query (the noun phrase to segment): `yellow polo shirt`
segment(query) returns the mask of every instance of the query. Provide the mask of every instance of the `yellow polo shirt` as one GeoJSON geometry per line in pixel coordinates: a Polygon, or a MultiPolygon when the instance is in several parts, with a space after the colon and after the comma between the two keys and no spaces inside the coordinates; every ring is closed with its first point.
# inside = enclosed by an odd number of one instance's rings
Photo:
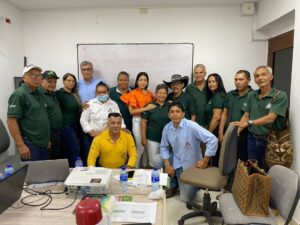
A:
{"type": "Polygon", "coordinates": [[[87,162],[88,166],[95,166],[97,158],[99,157],[98,162],[102,167],[111,168],[119,168],[127,163],[127,165],[131,167],[135,167],[136,162],[137,158],[137,152],[135,144],[132,135],[121,130],[119,139],[114,143],[109,135],[109,130],[106,130],[98,136],[94,138],[89,153],[87,162]]]}

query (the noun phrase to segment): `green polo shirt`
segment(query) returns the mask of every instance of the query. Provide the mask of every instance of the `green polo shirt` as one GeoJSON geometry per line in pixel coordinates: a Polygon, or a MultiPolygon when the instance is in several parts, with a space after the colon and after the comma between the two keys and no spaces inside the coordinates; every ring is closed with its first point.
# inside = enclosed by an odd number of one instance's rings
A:
{"type": "Polygon", "coordinates": [[[206,89],[204,86],[203,90],[198,89],[195,83],[192,83],[187,86],[185,93],[186,93],[192,97],[194,108],[195,106],[196,122],[199,124],[204,127],[207,127],[208,125],[206,122],[205,117],[204,108],[207,103],[207,98],[206,89]]]}
{"type": "Polygon", "coordinates": [[[167,99],[169,101],[176,102],[180,102],[183,106],[185,110],[185,118],[187,119],[191,119],[191,116],[194,115],[195,115],[195,106],[194,108],[193,100],[191,96],[183,92],[179,95],[179,96],[175,98],[173,94],[173,93],[168,94],[167,99]]]}
{"type": "Polygon", "coordinates": [[[243,115],[244,113],[244,111],[242,109],[243,103],[246,102],[248,94],[252,91],[253,91],[251,87],[249,85],[247,92],[240,96],[238,90],[233,90],[227,93],[226,98],[224,104],[224,108],[228,109],[227,110],[227,114],[226,127],[227,127],[229,123],[235,121],[239,121],[243,115]]]}
{"type": "Polygon", "coordinates": [[[147,120],[146,138],[152,141],[160,143],[161,142],[162,132],[164,127],[170,120],[168,117],[168,108],[169,104],[170,103],[166,102],[161,106],[162,105],[155,103],[157,102],[152,102],[153,105],[154,103],[157,107],[151,110],[143,112],[142,114],[142,118],[146,120],[147,120]]]}
{"type": "MultiPolygon", "coordinates": [[[[273,128],[280,131],[284,128],[285,117],[288,106],[288,98],[285,92],[280,90],[280,94],[276,97],[275,101],[271,104],[272,99],[276,92],[273,87],[269,94],[260,99],[259,96],[259,91],[261,90],[256,90],[252,92],[248,95],[247,100],[243,105],[242,110],[249,113],[249,119],[254,120],[262,117],[270,113],[274,113],[278,116],[272,125],[273,128]]],[[[260,135],[264,135],[268,134],[269,130],[269,124],[265,125],[259,126],[252,126],[248,127],[249,132],[260,135]]]]}
{"type": "MultiPolygon", "coordinates": [[[[109,94],[110,98],[118,104],[119,108],[125,123],[127,129],[131,131],[132,129],[132,116],[129,112],[128,106],[120,99],[121,93],[117,91],[117,87],[114,87],[110,89],[109,94]]],[[[129,93],[129,90],[128,91],[129,93]]]]}
{"type": "Polygon", "coordinates": [[[212,95],[211,98],[206,105],[204,109],[205,113],[206,123],[207,123],[209,127],[209,125],[213,116],[213,110],[216,109],[222,109],[224,108],[224,104],[226,96],[226,94],[222,92],[219,92],[212,95]]]}
{"type": "Polygon", "coordinates": [[[34,144],[41,147],[47,147],[49,142],[50,136],[50,126],[48,117],[47,112],[47,106],[43,94],[38,90],[32,90],[27,84],[23,83],[20,87],[15,90],[10,97],[8,103],[7,118],[17,118],[20,131],[22,136],[26,137],[34,144]]]}
{"type": "Polygon", "coordinates": [[[65,91],[63,87],[55,92],[55,94],[59,102],[63,117],[63,127],[65,127],[76,124],[80,121],[79,120],[81,110],[81,106],[78,100],[77,101],[74,95],[76,94],[65,91]]]}
{"type": "Polygon", "coordinates": [[[39,91],[44,95],[47,106],[47,111],[50,124],[51,131],[54,131],[59,129],[62,128],[63,120],[63,116],[61,111],[59,102],[56,97],[54,93],[55,92],[50,92],[43,88],[44,87],[39,87],[39,91]]]}

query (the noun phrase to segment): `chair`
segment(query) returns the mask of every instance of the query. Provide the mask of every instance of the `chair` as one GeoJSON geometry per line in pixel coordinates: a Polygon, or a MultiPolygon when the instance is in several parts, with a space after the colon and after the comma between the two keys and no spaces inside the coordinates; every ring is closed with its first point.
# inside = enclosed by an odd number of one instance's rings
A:
{"type": "Polygon", "coordinates": [[[4,152],[9,148],[10,144],[10,139],[6,129],[1,119],[0,120],[0,141],[1,139],[0,144],[0,154],[4,152]]]}
{"type": "MultiPolygon", "coordinates": [[[[270,177],[270,203],[272,207],[277,209],[281,216],[285,218],[285,225],[288,225],[292,218],[298,202],[300,195],[300,180],[297,174],[293,171],[285,167],[278,165],[274,165],[276,166],[272,166],[268,173],[270,177]]],[[[240,210],[233,197],[232,193],[223,193],[219,198],[220,209],[222,213],[225,224],[251,224],[255,223],[270,224],[274,225],[278,224],[276,217],[270,208],[269,212],[269,216],[265,217],[245,216],[240,210]]]]}
{"type": "Polygon", "coordinates": [[[1,119],[0,120],[0,172],[2,172],[2,174],[5,167],[8,163],[12,165],[15,170],[17,170],[20,166],[20,158],[18,152],[15,154],[11,155],[7,150],[9,148],[10,144],[10,138],[6,129],[1,119]]]}
{"type": "Polygon", "coordinates": [[[181,217],[182,218],[178,221],[178,225],[183,225],[185,220],[198,216],[202,216],[206,217],[209,225],[214,225],[212,217],[216,216],[218,217],[222,217],[221,211],[217,211],[217,202],[210,203],[210,195],[208,190],[221,190],[221,188],[224,188],[227,183],[228,179],[228,175],[232,173],[236,165],[237,157],[237,134],[236,127],[230,125],[227,129],[224,138],[221,148],[220,153],[219,163],[219,167],[210,167],[206,169],[200,169],[193,167],[187,169],[183,171],[180,177],[181,182],[201,188],[206,189],[203,199],[203,206],[200,206],[199,204],[191,202],[186,203],[187,209],[194,209],[195,211],[189,213],[181,217]]]}

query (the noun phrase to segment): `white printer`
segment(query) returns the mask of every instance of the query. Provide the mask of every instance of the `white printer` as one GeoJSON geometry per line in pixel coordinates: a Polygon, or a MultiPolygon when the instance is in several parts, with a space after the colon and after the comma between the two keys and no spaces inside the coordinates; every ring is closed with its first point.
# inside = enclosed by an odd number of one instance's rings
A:
{"type": "Polygon", "coordinates": [[[68,189],[69,194],[70,193],[75,193],[79,192],[84,195],[89,194],[107,194],[109,186],[111,182],[112,176],[112,169],[109,169],[101,167],[77,167],[72,170],[72,171],[67,178],[64,184],[65,184],[68,189]]]}

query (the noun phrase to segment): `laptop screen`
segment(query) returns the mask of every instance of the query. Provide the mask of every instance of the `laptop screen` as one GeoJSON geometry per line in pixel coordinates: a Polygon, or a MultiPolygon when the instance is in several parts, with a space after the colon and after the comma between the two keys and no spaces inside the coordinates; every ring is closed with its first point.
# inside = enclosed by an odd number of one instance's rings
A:
{"type": "Polygon", "coordinates": [[[28,164],[28,170],[27,175],[25,181],[28,184],[46,183],[49,182],[64,182],[68,176],[70,172],[69,171],[69,167],[68,160],[66,159],[58,159],[56,160],[51,160],[31,161],[21,162],[21,164],[28,164]]]}
{"type": "Polygon", "coordinates": [[[28,165],[23,165],[11,175],[7,177],[0,181],[0,214],[17,201],[21,196],[25,179],[28,167],[28,165]]]}

